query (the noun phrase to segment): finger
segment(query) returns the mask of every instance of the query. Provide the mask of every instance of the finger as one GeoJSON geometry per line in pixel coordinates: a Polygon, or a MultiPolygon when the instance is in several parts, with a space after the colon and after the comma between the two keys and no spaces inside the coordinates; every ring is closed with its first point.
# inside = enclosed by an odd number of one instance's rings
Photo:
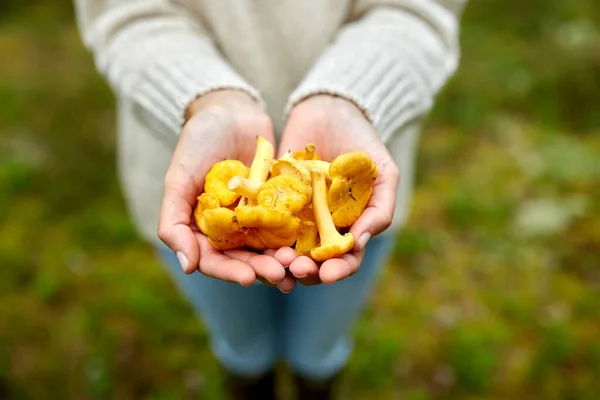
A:
{"type": "Polygon", "coordinates": [[[381,167],[380,173],[373,187],[373,193],[365,209],[361,215],[353,225],[350,230],[356,240],[353,249],[356,253],[362,251],[370,238],[382,232],[390,226],[394,214],[396,203],[397,190],[399,179],[399,173],[397,168],[393,162],[389,161],[381,167]]]}
{"type": "Polygon", "coordinates": [[[261,253],[267,255],[274,257],[274,256],[277,251],[277,249],[266,249],[261,253]]]}
{"type": "Polygon", "coordinates": [[[171,250],[175,252],[185,273],[192,273],[197,269],[200,259],[200,255],[198,243],[190,226],[192,213],[192,208],[195,203],[195,186],[191,178],[183,169],[177,168],[170,168],[165,179],[163,194],[163,199],[160,212],[158,230],[157,235],[171,250]]]}
{"type": "Polygon", "coordinates": [[[272,256],[285,267],[290,266],[294,260],[296,260],[299,256],[295,250],[290,247],[285,247],[275,250],[272,256]]]}
{"type": "Polygon", "coordinates": [[[282,292],[286,294],[292,291],[296,286],[297,285],[296,280],[291,274],[287,273],[283,280],[277,284],[277,288],[282,292]]]}
{"type": "Polygon", "coordinates": [[[256,279],[256,275],[254,269],[249,265],[239,260],[231,258],[218,251],[211,245],[206,237],[202,234],[196,234],[200,247],[201,257],[198,270],[202,273],[208,276],[225,281],[238,283],[244,286],[249,286],[253,284],[256,279]]]}
{"type": "Polygon", "coordinates": [[[289,269],[290,273],[292,273],[295,278],[300,279],[311,277],[319,276],[319,267],[313,260],[305,256],[301,256],[296,259],[290,264],[289,269]]]}
{"type": "Polygon", "coordinates": [[[319,270],[319,277],[323,283],[330,284],[348,277],[356,273],[360,266],[362,260],[363,252],[357,253],[349,253],[344,255],[340,258],[334,258],[323,262],[319,270]]]}
{"type": "Polygon", "coordinates": [[[263,254],[258,254],[244,250],[231,250],[223,252],[227,256],[236,259],[250,265],[253,268],[256,275],[265,279],[271,283],[277,283],[284,279],[286,273],[285,269],[276,259],[271,256],[263,254]]]}

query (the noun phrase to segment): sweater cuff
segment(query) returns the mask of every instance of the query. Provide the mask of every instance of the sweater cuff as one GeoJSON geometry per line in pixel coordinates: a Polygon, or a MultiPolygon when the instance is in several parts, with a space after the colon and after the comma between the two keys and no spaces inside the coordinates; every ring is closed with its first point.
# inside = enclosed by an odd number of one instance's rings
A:
{"type": "Polygon", "coordinates": [[[305,78],[290,96],[285,110],[288,114],[294,105],[311,96],[321,94],[331,94],[351,101],[362,110],[385,143],[399,130],[413,121],[420,118],[431,109],[434,96],[453,68],[455,56],[445,57],[444,43],[434,34],[430,26],[409,14],[395,11],[380,10],[369,15],[364,20],[348,26],[341,32],[338,38],[319,59],[305,78]]]}
{"type": "Polygon", "coordinates": [[[293,106],[310,96],[321,94],[327,94],[342,97],[352,102],[361,109],[384,141],[388,140],[396,129],[406,124],[417,115],[423,113],[429,104],[419,104],[419,98],[418,89],[402,63],[376,51],[365,50],[359,58],[349,56],[347,52],[341,51],[330,52],[319,64],[319,68],[313,70],[295,91],[291,94],[286,107],[286,113],[290,112],[293,106]]]}
{"type": "Polygon", "coordinates": [[[181,59],[179,63],[167,62],[158,62],[143,71],[145,75],[134,94],[134,100],[178,135],[185,121],[185,113],[189,105],[196,99],[212,91],[225,89],[242,91],[249,95],[264,108],[264,103],[258,91],[249,84],[224,63],[214,59],[181,59]]]}

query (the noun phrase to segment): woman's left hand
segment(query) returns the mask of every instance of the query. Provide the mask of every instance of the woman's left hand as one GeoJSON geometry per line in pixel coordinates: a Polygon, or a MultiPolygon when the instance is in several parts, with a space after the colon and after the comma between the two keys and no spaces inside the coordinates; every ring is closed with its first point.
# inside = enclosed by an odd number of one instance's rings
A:
{"type": "Polygon", "coordinates": [[[328,95],[315,95],[300,102],[292,109],[279,146],[279,158],[289,150],[297,151],[303,149],[307,143],[314,143],[318,155],[326,161],[331,161],[338,155],[353,151],[367,151],[378,166],[378,176],[374,184],[372,196],[363,213],[351,227],[350,232],[354,238],[354,248],[340,258],[336,258],[325,261],[320,266],[307,256],[300,256],[291,248],[281,248],[273,255],[284,265],[289,265],[289,272],[306,286],[322,283],[330,284],[352,275],[357,271],[361,263],[366,245],[370,238],[382,232],[390,226],[395,208],[397,187],[399,180],[399,170],[374,128],[360,109],[351,102],[341,98],[328,95]]]}

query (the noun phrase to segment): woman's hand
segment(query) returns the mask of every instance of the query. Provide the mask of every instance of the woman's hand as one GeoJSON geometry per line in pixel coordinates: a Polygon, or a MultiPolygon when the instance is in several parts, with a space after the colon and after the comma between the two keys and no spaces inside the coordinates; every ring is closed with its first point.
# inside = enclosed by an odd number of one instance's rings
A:
{"type": "Polygon", "coordinates": [[[284,267],[273,256],[242,250],[234,250],[221,252],[213,248],[206,237],[192,223],[192,217],[197,197],[203,192],[204,178],[214,163],[226,159],[237,159],[249,166],[253,159],[256,147],[256,138],[259,134],[274,143],[273,127],[269,118],[251,97],[239,91],[225,90],[212,92],[196,100],[188,109],[187,119],[172,158],[164,183],[163,201],[159,220],[158,235],[163,242],[176,253],[185,273],[190,274],[197,270],[204,274],[222,280],[239,283],[244,286],[251,285],[257,279],[270,282],[284,291],[290,291],[295,285],[295,280],[291,277],[287,277],[284,267]]]}
{"type": "Polygon", "coordinates": [[[363,258],[365,246],[369,239],[385,230],[391,223],[395,207],[399,173],[398,169],[386,148],[371,124],[359,108],[349,101],[341,98],[327,95],[317,95],[308,98],[295,106],[292,110],[279,147],[279,157],[290,149],[296,151],[304,148],[307,143],[314,143],[320,157],[328,161],[343,153],[354,151],[367,151],[377,165],[379,173],[374,185],[372,196],[363,213],[350,229],[354,239],[354,249],[341,257],[323,262],[320,267],[312,260],[305,256],[298,257],[291,248],[283,248],[275,253],[275,257],[284,265],[289,265],[289,272],[304,284],[333,283],[354,274],[358,269],[363,258]]]}

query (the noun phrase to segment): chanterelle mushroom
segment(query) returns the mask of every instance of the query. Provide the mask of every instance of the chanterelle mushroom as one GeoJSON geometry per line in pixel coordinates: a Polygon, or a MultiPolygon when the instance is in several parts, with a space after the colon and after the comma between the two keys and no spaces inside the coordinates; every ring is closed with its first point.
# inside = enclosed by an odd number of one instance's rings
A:
{"type": "MultiPolygon", "coordinates": [[[[309,177],[308,181],[303,180],[304,176],[287,171],[287,173],[275,176],[268,180],[259,187],[248,179],[240,177],[233,177],[229,182],[229,189],[249,199],[254,200],[260,205],[268,208],[275,209],[280,211],[294,214],[301,210],[310,199],[312,192],[310,177],[310,173],[307,172],[309,177]]],[[[282,164],[290,164],[284,161],[278,161],[277,168],[278,173],[282,164]]],[[[300,170],[290,166],[290,171],[300,171],[300,170]]]]}
{"type": "Polygon", "coordinates": [[[252,181],[243,177],[239,176],[235,176],[229,180],[228,185],[228,189],[244,197],[252,200],[256,200],[260,187],[252,181]]]}
{"type": "Polygon", "coordinates": [[[245,243],[245,234],[240,228],[234,211],[224,207],[204,210],[199,226],[201,230],[207,237],[212,246],[218,250],[228,250],[243,247],[245,243]]]}
{"type": "MultiPolygon", "coordinates": [[[[274,155],[274,147],[270,142],[261,136],[257,136],[257,147],[255,155],[248,174],[248,179],[257,186],[261,185],[266,181],[269,174],[274,155]]],[[[240,201],[240,206],[244,206],[248,204],[253,204],[253,201],[248,201],[248,198],[243,197],[240,201]]]]}
{"type": "Polygon", "coordinates": [[[331,182],[331,177],[329,172],[330,164],[331,163],[321,160],[299,160],[298,163],[305,167],[309,170],[316,169],[322,170],[325,174],[326,180],[329,185],[331,182]]]}
{"type": "Polygon", "coordinates": [[[334,223],[337,227],[350,227],[358,218],[362,213],[372,194],[373,186],[378,174],[378,170],[376,165],[367,152],[351,152],[339,156],[333,160],[330,166],[329,171],[332,181],[329,191],[329,208],[331,212],[334,223]]]}
{"type": "Polygon", "coordinates": [[[312,203],[318,230],[320,239],[320,244],[311,250],[310,255],[316,261],[321,262],[332,258],[339,257],[352,249],[354,243],[353,236],[349,233],[342,235],[338,232],[332,218],[327,202],[326,185],[324,173],[320,170],[315,169],[311,171],[312,176],[313,194],[312,203]]]}
{"type": "Polygon", "coordinates": [[[201,220],[203,219],[205,210],[218,208],[220,206],[219,201],[217,197],[211,194],[207,193],[203,193],[197,197],[197,205],[194,211],[194,217],[197,225],[200,229],[201,224],[201,220]]]}
{"type": "Polygon", "coordinates": [[[307,189],[307,201],[310,202],[312,195],[312,183],[310,170],[299,161],[293,158],[284,157],[274,161],[271,167],[271,177],[273,178],[282,175],[292,175],[301,179],[307,189]]]}
{"type": "Polygon", "coordinates": [[[277,248],[293,245],[296,240],[296,233],[300,222],[298,218],[288,213],[283,212],[257,205],[258,206],[243,206],[235,208],[235,213],[239,226],[246,231],[246,245],[257,250],[263,250],[267,248],[277,248]]]}
{"type": "Polygon", "coordinates": [[[266,181],[274,155],[274,149],[271,142],[258,135],[256,153],[252,164],[249,170],[245,166],[241,168],[242,163],[237,161],[233,163],[218,162],[212,169],[212,177],[207,176],[206,181],[209,187],[205,187],[206,192],[198,197],[198,204],[194,212],[196,222],[201,231],[206,235],[213,246],[219,250],[225,250],[243,247],[246,243],[245,231],[237,221],[236,210],[241,207],[246,207],[249,202],[256,203],[255,196],[248,201],[248,197],[242,197],[237,193],[229,189],[229,181],[234,177],[251,182],[252,186],[259,186],[266,181]],[[239,203],[234,207],[234,203],[239,198],[239,203]]]}
{"type": "Polygon", "coordinates": [[[271,209],[290,214],[296,214],[303,208],[308,201],[308,194],[313,191],[308,185],[295,175],[287,174],[279,175],[270,179],[260,187],[257,197],[258,204],[268,209],[271,209]]]}
{"type": "Polygon", "coordinates": [[[226,160],[215,163],[205,177],[204,192],[215,196],[219,201],[220,205],[225,207],[234,203],[240,196],[240,195],[228,189],[228,183],[231,178],[235,176],[239,176],[244,178],[248,177],[249,170],[241,161],[235,160],[226,160]]]}
{"type": "Polygon", "coordinates": [[[293,158],[297,159],[298,160],[320,160],[321,158],[317,155],[315,151],[316,149],[315,145],[311,143],[310,143],[308,144],[307,144],[304,151],[298,151],[293,153],[293,158]]]}
{"type": "Polygon", "coordinates": [[[317,229],[316,221],[312,207],[312,205],[308,205],[299,212],[296,216],[300,219],[300,223],[297,234],[297,240],[294,248],[299,255],[310,256],[311,250],[317,246],[319,242],[318,227],[317,229]]]}

